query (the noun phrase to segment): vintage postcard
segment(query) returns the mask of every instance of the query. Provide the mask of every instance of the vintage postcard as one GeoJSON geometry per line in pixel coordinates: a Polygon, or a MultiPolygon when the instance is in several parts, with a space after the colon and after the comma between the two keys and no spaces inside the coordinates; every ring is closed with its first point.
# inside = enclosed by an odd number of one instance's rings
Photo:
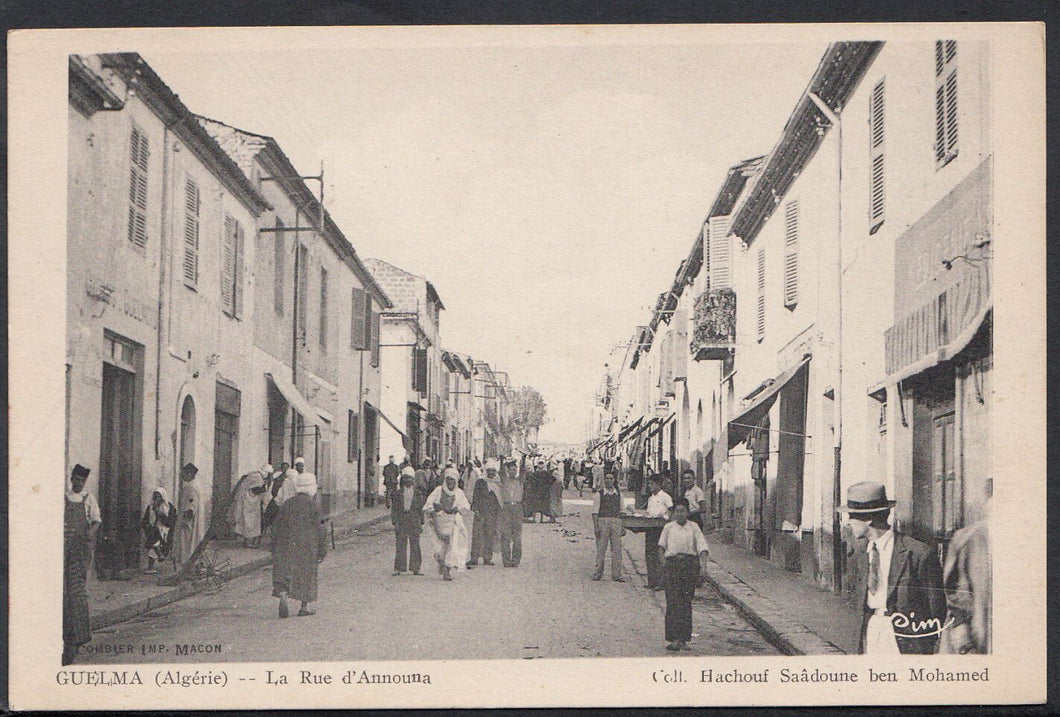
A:
{"type": "Polygon", "coordinates": [[[1032,703],[1045,701],[1045,158],[1044,25],[1002,24],[270,28],[20,31],[9,34],[11,423],[10,698],[13,709],[644,706],[1032,703]]]}

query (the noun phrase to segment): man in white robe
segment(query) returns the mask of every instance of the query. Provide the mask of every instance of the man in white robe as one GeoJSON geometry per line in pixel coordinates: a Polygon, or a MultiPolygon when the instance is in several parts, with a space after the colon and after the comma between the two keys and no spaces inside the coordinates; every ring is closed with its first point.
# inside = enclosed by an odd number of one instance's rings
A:
{"type": "Polygon", "coordinates": [[[451,571],[463,569],[468,559],[470,543],[465,517],[471,515],[471,506],[462,490],[457,489],[457,475],[455,470],[446,471],[443,483],[432,491],[425,502],[424,508],[426,535],[431,554],[437,563],[444,580],[448,581],[452,580],[451,571]]]}

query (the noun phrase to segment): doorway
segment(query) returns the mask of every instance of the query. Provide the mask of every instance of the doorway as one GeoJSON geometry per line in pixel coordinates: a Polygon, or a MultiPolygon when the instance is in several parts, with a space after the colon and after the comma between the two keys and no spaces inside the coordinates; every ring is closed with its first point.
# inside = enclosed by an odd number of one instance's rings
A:
{"type": "Polygon", "coordinates": [[[99,530],[96,564],[98,576],[103,579],[118,579],[122,571],[138,567],[140,538],[139,519],[141,490],[140,442],[141,438],[140,407],[138,388],[139,346],[107,334],[105,338],[104,360],[102,371],[99,496],[102,524],[99,530]]]}
{"type": "Polygon", "coordinates": [[[238,441],[241,395],[239,390],[226,384],[218,382],[216,386],[213,476],[212,493],[211,524],[215,526],[216,536],[220,538],[231,537],[231,522],[228,516],[228,510],[232,491],[238,441]]]}

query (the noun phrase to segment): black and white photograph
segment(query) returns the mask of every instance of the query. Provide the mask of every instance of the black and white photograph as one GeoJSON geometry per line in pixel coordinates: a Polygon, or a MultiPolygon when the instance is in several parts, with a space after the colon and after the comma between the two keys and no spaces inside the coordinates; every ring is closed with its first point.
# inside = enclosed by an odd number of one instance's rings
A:
{"type": "MultiPolygon", "coordinates": [[[[1043,267],[1017,264],[1044,254],[1044,161],[1030,165],[1028,194],[1011,182],[1027,152],[1044,151],[1042,27],[939,25],[762,27],[292,28],[74,33],[48,45],[51,74],[65,81],[40,99],[56,122],[51,228],[41,249],[64,259],[46,273],[64,299],[39,319],[47,350],[32,354],[47,383],[21,394],[43,418],[12,456],[40,455],[49,471],[10,484],[36,518],[12,532],[14,617],[20,573],[62,610],[38,611],[32,638],[41,685],[23,694],[25,704],[59,705],[98,696],[100,709],[168,693],[194,704],[259,706],[446,705],[814,704],[854,704],[870,688],[873,702],[994,701],[1044,693],[1044,638],[1028,641],[1027,685],[1008,684],[1017,633],[1000,611],[1023,570],[1028,604],[1043,601],[1044,533],[1027,533],[1044,516],[1015,509],[1045,491],[1044,446],[1015,445],[1013,376],[1044,389],[1043,327],[1013,325],[1020,306],[1044,306],[1043,267]],[[538,683],[523,701],[490,681],[498,669],[538,683]],[[1015,94],[1029,100],[1022,141],[1005,115],[1015,94]],[[1012,82],[1012,47],[1025,46],[1025,88],[1012,82]],[[37,568],[29,531],[55,546],[37,568]],[[613,692],[597,683],[614,665],[625,684],[613,692]]],[[[12,263],[31,273],[36,260],[12,222],[12,263]]],[[[25,342],[34,334],[33,311],[12,319],[25,342]]],[[[1023,404],[1033,423],[1044,423],[1044,405],[1023,404]]]]}

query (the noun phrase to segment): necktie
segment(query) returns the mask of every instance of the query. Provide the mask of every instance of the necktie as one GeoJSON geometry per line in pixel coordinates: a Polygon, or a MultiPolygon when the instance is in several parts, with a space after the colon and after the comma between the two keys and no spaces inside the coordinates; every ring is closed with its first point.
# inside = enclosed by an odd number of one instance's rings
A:
{"type": "Polygon", "coordinates": [[[879,584],[879,552],[876,543],[873,541],[869,555],[868,594],[876,594],[879,584]]]}

